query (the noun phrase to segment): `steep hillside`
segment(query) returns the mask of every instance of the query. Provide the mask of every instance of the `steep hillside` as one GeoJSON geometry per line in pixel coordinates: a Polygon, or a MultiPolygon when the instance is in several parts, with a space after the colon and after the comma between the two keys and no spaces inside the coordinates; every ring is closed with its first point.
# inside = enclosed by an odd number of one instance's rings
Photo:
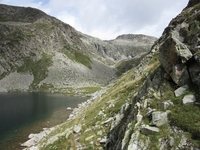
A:
{"type": "Polygon", "coordinates": [[[119,36],[115,39],[107,41],[103,41],[97,38],[94,38],[90,36],[80,33],[80,35],[81,39],[89,51],[91,51],[93,55],[93,57],[97,57],[96,58],[103,61],[108,64],[114,64],[119,61],[124,59],[131,58],[139,57],[144,54],[145,54],[150,51],[151,47],[157,39],[157,38],[145,35],[138,35],[128,34],[119,36]]]}
{"type": "Polygon", "coordinates": [[[79,109],[75,109],[66,122],[54,128],[46,130],[35,136],[27,142],[22,145],[28,145],[36,149],[89,149],[130,150],[134,149],[141,150],[150,150],[155,149],[164,150],[168,149],[172,150],[181,149],[200,149],[200,127],[199,88],[199,64],[198,60],[199,48],[199,39],[200,25],[199,23],[200,3],[195,0],[190,0],[188,6],[174,19],[170,23],[163,33],[162,37],[155,43],[150,52],[141,60],[139,65],[126,72],[117,80],[105,88],[95,94],[93,98],[82,104],[79,109]],[[42,136],[40,141],[33,141],[42,136]],[[43,133],[50,133],[47,135],[43,133]]]}
{"type": "Polygon", "coordinates": [[[0,5],[0,84],[0,91],[37,91],[60,92],[76,94],[77,90],[84,92],[88,87],[95,87],[92,89],[99,89],[100,86],[104,86],[117,77],[116,72],[118,71],[112,66],[114,65],[123,59],[140,55],[149,51],[151,46],[155,40],[155,38],[139,35],[134,35],[134,38],[125,39],[119,42],[114,42],[118,39],[111,41],[104,41],[81,33],[77,31],[72,27],[50,16],[39,10],[32,8],[17,7],[4,5],[0,5]],[[139,38],[145,40],[139,44],[138,48],[136,44],[139,38]],[[149,43],[145,44],[147,39],[149,43]],[[81,87],[86,87],[84,88],[78,89],[81,87]]]}

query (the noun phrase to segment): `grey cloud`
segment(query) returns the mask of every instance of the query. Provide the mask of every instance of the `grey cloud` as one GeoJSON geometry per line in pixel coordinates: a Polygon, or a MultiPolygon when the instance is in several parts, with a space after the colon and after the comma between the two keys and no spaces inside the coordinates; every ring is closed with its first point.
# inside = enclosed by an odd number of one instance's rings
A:
{"type": "MultiPolygon", "coordinates": [[[[124,33],[137,33],[140,31],[144,34],[151,34],[155,36],[159,36],[172,18],[176,16],[187,4],[189,0],[125,0],[97,0],[93,1],[89,0],[49,0],[47,3],[47,0],[27,0],[25,1],[23,0],[25,5],[35,6],[53,16],[58,17],[62,14],[62,20],[64,16],[63,14],[67,14],[65,20],[70,20],[66,18],[70,16],[76,21],[72,25],[79,30],[84,33],[89,34],[95,34],[91,36],[97,36],[104,39],[109,38],[113,38],[120,34],[124,33]],[[171,13],[165,13],[169,11],[171,13]],[[150,28],[153,31],[149,31],[150,28]],[[98,35],[96,34],[98,31],[98,35]]],[[[6,0],[11,4],[21,4],[21,1],[17,2],[14,0],[6,0]]],[[[2,0],[0,0],[1,4],[2,0]]],[[[71,22],[65,22],[70,23],[71,22]]]]}

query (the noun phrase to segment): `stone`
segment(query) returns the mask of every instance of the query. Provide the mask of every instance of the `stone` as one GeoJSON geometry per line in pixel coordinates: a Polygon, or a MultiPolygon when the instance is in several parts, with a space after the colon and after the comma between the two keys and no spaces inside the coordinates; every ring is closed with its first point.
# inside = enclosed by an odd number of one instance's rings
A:
{"type": "MultiPolygon", "coordinates": [[[[191,83],[190,82],[190,78],[186,64],[189,61],[193,58],[193,55],[187,45],[188,44],[183,43],[182,37],[180,35],[178,31],[180,30],[180,26],[179,29],[167,31],[169,32],[164,38],[159,48],[160,53],[159,56],[159,60],[166,71],[171,77],[174,82],[178,85],[180,86],[191,83]]],[[[171,26],[174,26],[175,29],[175,25],[169,24],[171,25],[169,28],[169,29],[173,28],[171,26]]]]}
{"type": "Polygon", "coordinates": [[[158,127],[168,123],[168,116],[167,118],[168,113],[167,112],[163,112],[158,111],[154,112],[152,114],[152,120],[151,125],[153,125],[158,126],[158,127]]]}
{"type": "Polygon", "coordinates": [[[145,115],[144,117],[148,117],[155,111],[157,110],[155,109],[151,109],[153,108],[148,107],[148,111],[145,115]]]}
{"type": "Polygon", "coordinates": [[[48,135],[54,128],[47,128],[49,129],[45,128],[44,130],[39,133],[36,134],[32,134],[32,133],[28,136],[29,140],[21,144],[21,146],[30,147],[35,145],[48,135]]]}
{"type": "Polygon", "coordinates": [[[189,79],[189,74],[187,70],[187,68],[185,64],[183,64],[179,63],[181,64],[176,64],[176,65],[172,67],[172,71],[171,76],[173,80],[177,85],[182,86],[188,83],[189,83],[190,77],[189,79]]]}
{"type": "Polygon", "coordinates": [[[158,103],[159,108],[163,110],[165,110],[169,108],[169,106],[174,106],[173,102],[170,100],[167,101],[158,103]]]}
{"type": "Polygon", "coordinates": [[[192,63],[194,64],[188,66],[188,68],[192,82],[193,83],[198,86],[200,87],[200,69],[199,64],[195,62],[196,63],[192,63]]]}
{"type": "Polygon", "coordinates": [[[187,140],[188,140],[186,136],[184,135],[182,135],[181,138],[180,142],[178,146],[180,148],[182,148],[187,145],[187,140]]]}
{"type": "Polygon", "coordinates": [[[103,123],[106,124],[110,122],[113,121],[113,117],[112,117],[108,119],[103,123]]]}
{"type": "Polygon", "coordinates": [[[80,124],[79,125],[75,125],[73,131],[75,133],[79,133],[81,131],[82,127],[80,124]]]}
{"type": "Polygon", "coordinates": [[[137,123],[140,123],[142,121],[143,117],[141,114],[137,114],[137,123]]]}
{"type": "MultiPolygon", "coordinates": [[[[192,58],[193,55],[187,46],[178,39],[175,34],[177,33],[175,32],[174,33],[173,31],[172,38],[175,42],[176,43],[175,48],[175,50],[176,54],[180,57],[182,63],[185,64],[188,60],[192,58]]],[[[182,23],[182,25],[189,26],[187,25],[182,23]]]]}
{"type": "Polygon", "coordinates": [[[141,106],[141,105],[138,101],[136,104],[136,105],[139,110],[141,106]]]}
{"type": "Polygon", "coordinates": [[[155,92],[154,91],[153,96],[158,100],[162,99],[161,98],[161,94],[158,92],[159,93],[155,92]]]}
{"type": "Polygon", "coordinates": [[[72,132],[73,132],[71,128],[69,128],[65,130],[66,132],[65,138],[68,139],[72,132]]]}
{"type": "Polygon", "coordinates": [[[105,144],[107,141],[107,137],[103,137],[100,141],[100,144],[105,144]]]}
{"type": "Polygon", "coordinates": [[[146,98],[144,101],[143,107],[146,108],[148,107],[148,103],[146,98]]]}
{"type": "Polygon", "coordinates": [[[159,128],[150,126],[149,125],[145,125],[143,126],[142,126],[140,130],[141,132],[142,133],[146,135],[158,133],[160,131],[159,128]]]}
{"type": "Polygon", "coordinates": [[[145,99],[146,102],[145,103],[147,102],[147,108],[150,107],[153,102],[153,99],[149,98],[145,99]]]}
{"type": "Polygon", "coordinates": [[[191,94],[189,95],[185,95],[182,101],[184,102],[182,103],[186,105],[194,103],[196,100],[195,96],[191,94]]]}
{"type": "Polygon", "coordinates": [[[182,95],[188,88],[188,85],[185,85],[180,87],[174,91],[175,96],[178,97],[182,95]]]}
{"type": "Polygon", "coordinates": [[[71,111],[73,109],[71,107],[67,107],[67,110],[71,111]]]}
{"type": "Polygon", "coordinates": [[[158,104],[159,108],[163,109],[161,110],[165,110],[169,107],[169,103],[165,102],[162,102],[158,104]]]}
{"type": "MultiPolygon", "coordinates": [[[[121,149],[124,149],[125,145],[127,145],[127,141],[128,143],[127,138],[128,140],[131,134],[131,129],[128,129],[125,131],[125,134],[122,140],[122,144],[121,149]]],[[[130,125],[129,123],[128,128],[129,128],[129,124],[130,125]]]]}
{"type": "Polygon", "coordinates": [[[114,105],[116,104],[112,103],[110,104],[109,104],[108,108],[111,108],[116,106],[114,105]]]}
{"type": "Polygon", "coordinates": [[[101,109],[98,114],[98,116],[104,115],[104,113],[101,109]]]}
{"type": "Polygon", "coordinates": [[[101,129],[100,131],[97,132],[97,136],[98,135],[102,136],[103,133],[101,129]]]}
{"type": "Polygon", "coordinates": [[[137,150],[137,146],[138,147],[136,143],[130,143],[132,144],[128,145],[128,150],[137,150]]]}
{"type": "Polygon", "coordinates": [[[173,146],[175,142],[174,138],[170,136],[169,139],[169,145],[172,147],[173,146]]]}
{"type": "Polygon", "coordinates": [[[90,136],[86,138],[85,137],[85,141],[89,141],[95,136],[93,135],[90,136]]]}

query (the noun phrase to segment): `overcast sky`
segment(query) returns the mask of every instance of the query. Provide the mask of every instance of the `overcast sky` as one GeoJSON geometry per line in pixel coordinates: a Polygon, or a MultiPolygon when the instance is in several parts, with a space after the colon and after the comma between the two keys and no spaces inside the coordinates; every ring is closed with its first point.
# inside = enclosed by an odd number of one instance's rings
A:
{"type": "Polygon", "coordinates": [[[153,36],[160,37],[164,29],[169,23],[171,19],[177,16],[187,4],[189,0],[0,0],[0,4],[6,4],[18,6],[28,6],[36,8],[42,10],[48,14],[57,18],[64,22],[69,24],[79,31],[99,38],[104,40],[113,39],[122,34],[144,34],[153,36]]]}

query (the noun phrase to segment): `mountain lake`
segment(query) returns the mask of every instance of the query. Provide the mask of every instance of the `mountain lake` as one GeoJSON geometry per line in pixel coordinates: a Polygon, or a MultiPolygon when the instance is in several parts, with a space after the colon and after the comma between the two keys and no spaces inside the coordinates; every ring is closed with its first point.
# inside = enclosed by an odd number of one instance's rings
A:
{"type": "Polygon", "coordinates": [[[28,135],[31,133],[38,133],[44,129],[42,128],[48,128],[59,124],[67,120],[71,111],[67,110],[67,107],[75,108],[79,104],[87,100],[89,97],[72,97],[61,94],[39,93],[0,93],[0,150],[11,150],[15,149],[16,150],[26,148],[19,145],[28,140],[28,135]]]}

